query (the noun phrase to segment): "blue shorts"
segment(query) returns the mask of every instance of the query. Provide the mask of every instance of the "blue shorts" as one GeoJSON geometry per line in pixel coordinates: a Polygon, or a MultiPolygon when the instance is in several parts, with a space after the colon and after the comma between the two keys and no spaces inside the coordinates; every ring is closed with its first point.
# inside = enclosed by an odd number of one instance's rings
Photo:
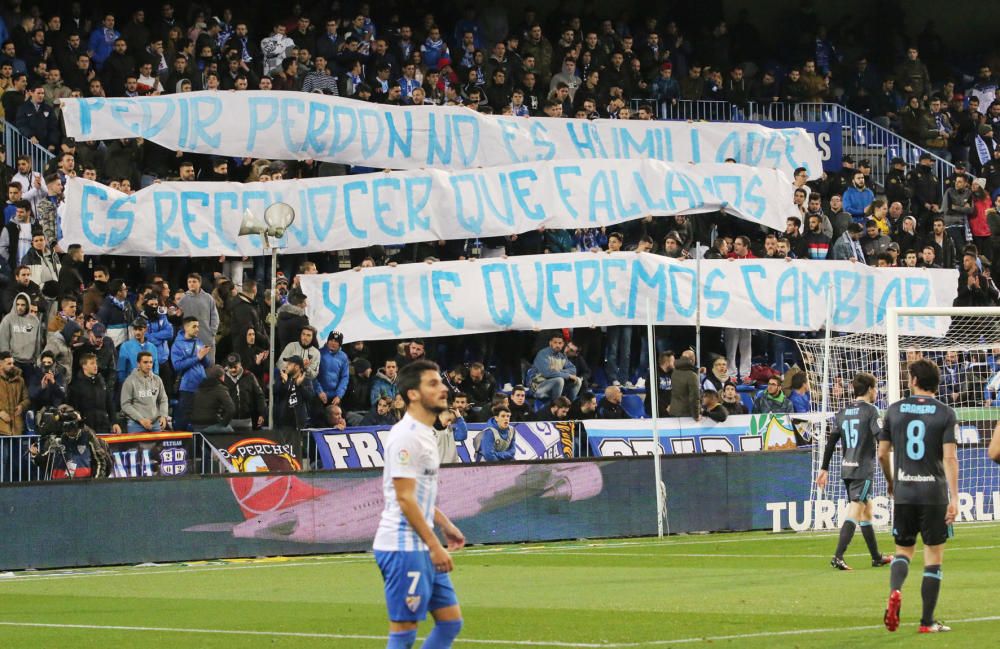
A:
{"type": "Polygon", "coordinates": [[[374,551],[375,560],[383,576],[386,603],[390,621],[397,622],[412,622],[425,620],[428,612],[457,605],[458,601],[448,573],[437,572],[433,565],[428,551],[374,551]]]}

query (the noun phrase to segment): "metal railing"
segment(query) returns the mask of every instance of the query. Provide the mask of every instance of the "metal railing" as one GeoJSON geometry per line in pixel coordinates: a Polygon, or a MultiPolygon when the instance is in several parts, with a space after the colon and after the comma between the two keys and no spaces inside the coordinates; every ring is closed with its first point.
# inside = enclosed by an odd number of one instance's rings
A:
{"type": "MultiPolygon", "coordinates": [[[[30,448],[32,444],[44,446],[43,438],[37,435],[24,435],[22,436],[0,436],[0,484],[43,480],[47,479],[44,470],[35,464],[30,454],[30,448]]],[[[217,450],[205,436],[199,433],[193,433],[192,444],[191,475],[208,475],[229,473],[229,471],[217,450]]]]}
{"type": "Polygon", "coordinates": [[[916,165],[921,155],[926,153],[931,155],[943,195],[946,188],[945,181],[954,172],[954,165],[933,152],[910,141],[890,129],[838,104],[832,103],[795,103],[779,102],[767,103],[749,102],[744,105],[736,105],[727,101],[691,100],[680,100],[675,103],[639,99],[632,102],[634,110],[641,105],[652,105],[657,119],[671,120],[755,122],[761,121],[818,122],[841,124],[843,152],[852,155],[856,160],[867,159],[872,165],[872,180],[880,187],[884,187],[885,179],[891,168],[891,158],[902,157],[908,165],[916,165]]]}
{"type": "Polygon", "coordinates": [[[43,174],[47,166],[55,156],[46,149],[34,143],[26,137],[11,123],[4,119],[3,126],[3,138],[6,154],[6,162],[9,167],[16,168],[16,158],[22,155],[26,155],[31,159],[32,170],[43,174]]]}

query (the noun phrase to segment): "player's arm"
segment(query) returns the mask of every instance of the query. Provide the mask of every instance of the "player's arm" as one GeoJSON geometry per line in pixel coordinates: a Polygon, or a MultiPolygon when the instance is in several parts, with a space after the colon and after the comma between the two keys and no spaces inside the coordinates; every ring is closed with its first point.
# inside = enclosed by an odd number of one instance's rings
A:
{"type": "Polygon", "coordinates": [[[888,493],[890,497],[893,495],[893,477],[891,461],[892,442],[880,439],[878,449],[878,461],[886,480],[888,493]]]}
{"type": "Polygon", "coordinates": [[[835,420],[831,431],[827,438],[821,468],[816,478],[816,484],[821,490],[826,488],[828,481],[828,472],[831,461],[841,434],[836,425],[836,420],[835,420]]]}
{"type": "Polygon", "coordinates": [[[442,531],[448,544],[446,548],[450,551],[455,551],[464,547],[465,543],[465,539],[464,535],[440,509],[435,508],[435,523],[442,531]]]}
{"type": "Polygon", "coordinates": [[[439,572],[450,572],[453,568],[453,563],[449,554],[424,518],[416,498],[416,478],[393,478],[393,484],[400,509],[413,529],[429,548],[433,564],[439,572]]]}
{"type": "Polygon", "coordinates": [[[957,444],[952,442],[943,444],[943,461],[945,473],[949,494],[949,502],[946,515],[946,523],[950,524],[954,522],[957,516],[959,496],[958,487],[958,480],[959,466],[957,456],[957,444]]]}
{"type": "Polygon", "coordinates": [[[993,434],[993,436],[988,451],[989,457],[996,463],[1000,464],[1000,422],[998,422],[993,434]]]}

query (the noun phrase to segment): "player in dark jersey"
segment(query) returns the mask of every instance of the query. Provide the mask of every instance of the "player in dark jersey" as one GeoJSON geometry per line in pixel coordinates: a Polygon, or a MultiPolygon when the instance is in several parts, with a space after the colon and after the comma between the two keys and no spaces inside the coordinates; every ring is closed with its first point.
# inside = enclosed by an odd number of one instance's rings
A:
{"type": "Polygon", "coordinates": [[[873,404],[877,395],[877,379],[870,373],[859,373],[853,378],[852,387],[856,401],[837,413],[824,453],[822,467],[816,479],[816,483],[820,490],[826,488],[831,460],[839,440],[843,449],[841,471],[850,503],[847,510],[847,517],[841,528],[839,540],[831,566],[840,570],[851,570],[844,560],[844,554],[854,535],[857,527],[861,528],[862,533],[872,558],[872,566],[879,567],[887,564],[893,559],[879,553],[875,532],[871,522],[872,517],[871,489],[874,476],[876,457],[876,444],[881,427],[879,411],[873,404]]]}
{"type": "Polygon", "coordinates": [[[878,458],[887,479],[890,495],[894,495],[894,530],[896,553],[890,569],[890,594],[884,618],[886,629],[894,632],[900,623],[901,592],[914,552],[917,534],[922,537],[924,549],[924,568],[921,592],[923,604],[919,633],[935,633],[951,630],[933,617],[941,585],[943,550],[957,514],[958,492],[958,466],[955,430],[957,421],[954,410],[935,398],[940,380],[940,370],[933,361],[922,359],[909,364],[909,381],[911,396],[892,404],[887,411],[879,443],[878,458]],[[893,474],[890,455],[894,449],[895,468],[893,474]]]}

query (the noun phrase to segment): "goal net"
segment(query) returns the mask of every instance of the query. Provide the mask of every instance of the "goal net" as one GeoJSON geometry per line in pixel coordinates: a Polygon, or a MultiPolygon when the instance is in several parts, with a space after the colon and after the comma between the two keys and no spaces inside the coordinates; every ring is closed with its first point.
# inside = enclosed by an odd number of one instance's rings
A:
{"type": "MultiPolygon", "coordinates": [[[[890,310],[882,326],[867,332],[831,337],[828,349],[825,339],[797,340],[810,383],[815,411],[824,413],[823,392],[827,386],[824,423],[814,427],[812,474],[814,479],[821,467],[823,454],[833,414],[853,400],[851,381],[858,372],[869,372],[879,380],[877,408],[884,411],[890,403],[909,395],[907,363],[923,358],[934,360],[942,370],[938,398],[956,409],[959,422],[959,522],[1000,520],[1000,469],[988,459],[986,450],[1000,414],[1000,308],[953,308],[949,309],[912,309],[890,310]]],[[[840,474],[840,453],[839,444],[830,465],[828,486],[821,493],[813,482],[811,490],[811,505],[813,512],[834,510],[834,525],[841,525],[847,504],[847,496],[840,474]]],[[[873,523],[884,530],[891,522],[891,509],[884,476],[877,468],[873,488],[873,523]]],[[[832,518],[814,515],[813,521],[832,518]]]]}

